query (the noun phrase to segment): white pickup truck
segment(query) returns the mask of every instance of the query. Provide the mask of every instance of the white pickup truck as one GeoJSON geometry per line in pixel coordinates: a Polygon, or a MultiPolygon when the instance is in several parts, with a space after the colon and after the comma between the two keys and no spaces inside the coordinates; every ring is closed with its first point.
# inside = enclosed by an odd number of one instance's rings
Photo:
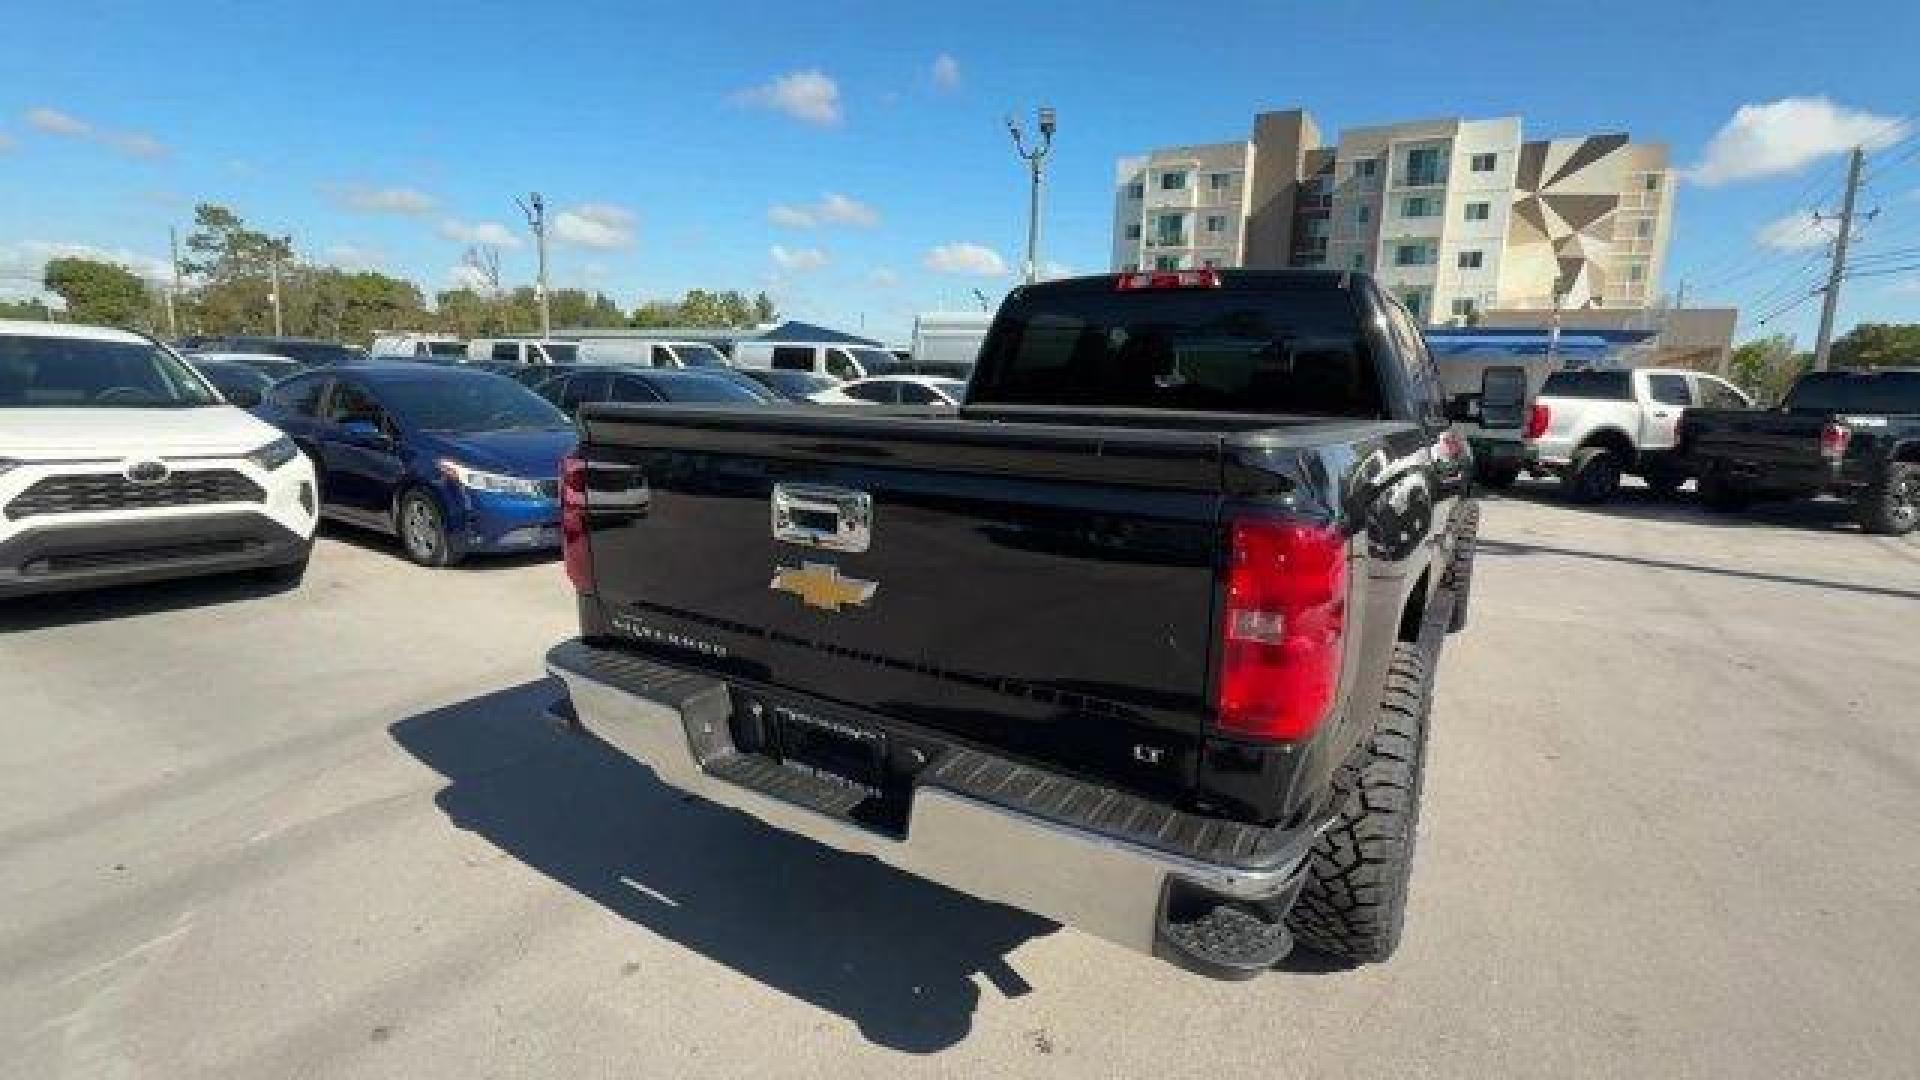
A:
{"type": "Polygon", "coordinates": [[[1683,460],[1675,454],[1681,412],[1692,406],[1721,409],[1751,409],[1751,399],[1729,383],[1710,374],[1683,369],[1614,369],[1561,370],[1549,375],[1533,407],[1525,433],[1533,473],[1559,476],[1571,498],[1582,503],[1602,503],[1616,496],[1625,475],[1639,476],[1656,494],[1670,495],[1690,478],[1683,460]]]}
{"type": "Polygon", "coordinates": [[[157,341],[124,330],[0,319],[0,598],[138,581],[251,570],[282,586],[297,583],[305,571],[317,519],[315,474],[310,463],[284,434],[226,401],[191,366],[157,341]]]}

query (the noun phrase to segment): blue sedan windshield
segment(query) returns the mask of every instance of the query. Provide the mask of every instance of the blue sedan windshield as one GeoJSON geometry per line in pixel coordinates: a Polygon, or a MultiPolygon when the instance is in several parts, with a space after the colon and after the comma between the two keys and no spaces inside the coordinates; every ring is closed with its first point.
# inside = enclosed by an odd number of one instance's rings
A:
{"type": "Polygon", "coordinates": [[[475,372],[449,376],[382,380],[374,389],[383,406],[403,424],[422,430],[469,433],[516,429],[563,429],[572,427],[564,415],[544,399],[517,383],[499,376],[475,372]]]}

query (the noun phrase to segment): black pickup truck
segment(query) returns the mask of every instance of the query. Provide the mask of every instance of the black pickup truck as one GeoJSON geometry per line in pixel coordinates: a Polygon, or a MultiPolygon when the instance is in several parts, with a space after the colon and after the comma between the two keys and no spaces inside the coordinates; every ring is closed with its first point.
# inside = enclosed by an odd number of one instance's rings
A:
{"type": "Polygon", "coordinates": [[[1778,410],[1685,410],[1678,430],[1678,450],[1696,473],[1703,505],[1718,512],[1737,512],[1755,501],[1804,498],[1830,493],[1854,500],[1862,528],[1871,533],[1902,536],[1920,526],[1920,367],[1810,372],[1798,379],[1778,410]]]}
{"type": "Polygon", "coordinates": [[[599,405],[584,410],[582,443],[563,474],[565,562],[577,591],[582,635],[553,649],[547,666],[568,688],[554,715],[650,765],[663,782],[840,849],[861,852],[976,896],[1022,907],[1217,977],[1248,977],[1277,963],[1298,940],[1352,962],[1384,960],[1398,945],[1413,853],[1431,686],[1443,635],[1464,625],[1476,520],[1467,447],[1451,434],[1422,334],[1407,312],[1363,274],[1203,271],[1084,277],[1017,288],[997,313],[959,415],[919,411],[599,405]]]}

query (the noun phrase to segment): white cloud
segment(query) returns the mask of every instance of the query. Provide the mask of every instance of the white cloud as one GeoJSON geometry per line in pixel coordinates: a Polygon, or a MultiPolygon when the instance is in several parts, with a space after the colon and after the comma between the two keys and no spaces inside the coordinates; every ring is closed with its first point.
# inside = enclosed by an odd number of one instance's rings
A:
{"type": "Polygon", "coordinates": [[[40,106],[28,110],[24,115],[25,123],[35,130],[56,136],[91,139],[129,156],[148,159],[166,157],[170,152],[170,148],[153,136],[142,132],[98,130],[92,123],[65,111],[45,106],[40,106]]]}
{"type": "Polygon", "coordinates": [[[45,133],[64,136],[79,137],[90,135],[93,130],[92,125],[68,113],[49,107],[42,106],[29,109],[24,116],[28,126],[45,133]]]}
{"type": "Polygon", "coordinates": [[[769,208],[767,215],[772,224],[790,228],[811,228],[824,225],[845,225],[864,228],[876,227],[880,221],[880,213],[870,205],[839,193],[827,193],[817,202],[809,204],[777,204],[769,208]]]}
{"type": "Polygon", "coordinates": [[[868,285],[879,288],[891,288],[897,286],[900,281],[899,275],[892,269],[883,267],[872,270],[867,278],[868,285]]]}
{"type": "Polygon", "coordinates": [[[127,249],[106,249],[86,244],[29,241],[15,244],[0,244],[0,289],[12,295],[36,295],[41,293],[45,264],[52,259],[70,257],[108,262],[122,266],[149,282],[166,282],[171,280],[173,270],[167,260],[133,252],[127,249]]]}
{"type": "Polygon", "coordinates": [[[1834,239],[1835,229],[1815,220],[1809,212],[1785,216],[1770,222],[1758,231],[1755,238],[1760,245],[1781,251],[1802,251],[1825,247],[1834,239]]]}
{"type": "Polygon", "coordinates": [[[446,280],[448,289],[468,289],[478,292],[486,292],[490,290],[490,283],[486,275],[479,269],[470,265],[460,264],[452,267],[447,271],[446,280]]]}
{"type": "Polygon", "coordinates": [[[605,250],[627,247],[633,245],[636,218],[633,212],[615,204],[581,204],[557,214],[551,224],[551,235],[558,244],[605,250]]]}
{"type": "Polygon", "coordinates": [[[456,242],[470,244],[483,244],[507,248],[517,248],[522,242],[521,237],[504,224],[493,221],[463,222],[456,219],[445,219],[436,227],[439,234],[445,238],[456,242]]]}
{"type": "Polygon", "coordinates": [[[834,80],[818,69],[806,69],[781,76],[769,83],[736,92],[732,98],[735,103],[746,106],[773,109],[805,122],[821,126],[834,126],[843,119],[838,85],[834,80]]]}
{"type": "Polygon", "coordinates": [[[108,132],[101,135],[101,141],[113,148],[130,156],[146,159],[154,159],[166,157],[171,153],[170,148],[151,135],[137,132],[108,132]]]}
{"type": "Polygon", "coordinates": [[[949,54],[943,53],[936,57],[932,64],[931,75],[934,86],[943,91],[957,90],[961,82],[961,72],[957,60],[949,54]]]}
{"type": "Polygon", "coordinates": [[[812,211],[801,207],[787,204],[777,204],[770,207],[767,212],[768,221],[775,225],[788,228],[813,228],[818,222],[812,211]]]}
{"type": "Polygon", "coordinates": [[[783,270],[795,272],[803,272],[818,269],[826,265],[829,260],[826,252],[817,248],[805,248],[791,249],[776,244],[770,248],[769,253],[775,263],[783,270]]]}
{"type": "Polygon", "coordinates": [[[927,268],[936,272],[982,276],[1002,276],[1009,271],[1002,257],[991,248],[969,242],[960,242],[935,247],[928,251],[922,262],[927,268]]]}
{"type": "Polygon", "coordinates": [[[331,265],[339,269],[349,271],[379,271],[385,268],[387,260],[384,253],[375,248],[348,243],[332,245],[325,251],[325,259],[331,265]]]}
{"type": "Polygon", "coordinates": [[[1688,172],[1691,180],[1707,186],[1793,173],[1818,160],[1846,152],[1858,144],[1871,152],[1905,139],[1911,128],[1907,121],[1839,106],[1826,97],[1786,98],[1764,104],[1742,105],[1709,141],[1698,164],[1688,172]]]}
{"type": "Polygon", "coordinates": [[[437,205],[437,199],[417,190],[403,187],[375,188],[353,186],[342,189],[331,189],[330,196],[342,207],[353,212],[375,214],[421,215],[432,211],[437,205]]]}

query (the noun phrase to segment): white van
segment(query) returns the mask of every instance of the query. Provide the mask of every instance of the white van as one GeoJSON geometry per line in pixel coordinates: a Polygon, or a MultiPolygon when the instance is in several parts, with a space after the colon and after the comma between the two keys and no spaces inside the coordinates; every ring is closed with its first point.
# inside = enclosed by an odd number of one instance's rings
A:
{"type": "Polygon", "coordinates": [[[577,341],[543,340],[532,338],[475,338],[468,342],[466,348],[467,362],[472,363],[542,366],[577,363],[579,345],[577,341]]]}
{"type": "Polygon", "coordinates": [[[443,334],[396,333],[375,335],[370,354],[376,359],[404,358],[459,363],[469,356],[466,343],[456,336],[443,334]]]}
{"type": "Polygon", "coordinates": [[[727,356],[709,343],[686,341],[668,341],[632,338],[586,338],[579,342],[578,362],[585,364],[619,364],[665,368],[707,368],[728,366],[727,356]]]}
{"type": "Polygon", "coordinates": [[[883,374],[898,366],[894,355],[882,348],[842,344],[746,340],[735,343],[732,360],[734,367],[744,369],[798,370],[846,380],[883,374]]]}
{"type": "Polygon", "coordinates": [[[938,312],[918,315],[911,347],[911,366],[915,372],[963,378],[970,375],[980,348],[991,326],[994,314],[983,312],[938,312]]]}

